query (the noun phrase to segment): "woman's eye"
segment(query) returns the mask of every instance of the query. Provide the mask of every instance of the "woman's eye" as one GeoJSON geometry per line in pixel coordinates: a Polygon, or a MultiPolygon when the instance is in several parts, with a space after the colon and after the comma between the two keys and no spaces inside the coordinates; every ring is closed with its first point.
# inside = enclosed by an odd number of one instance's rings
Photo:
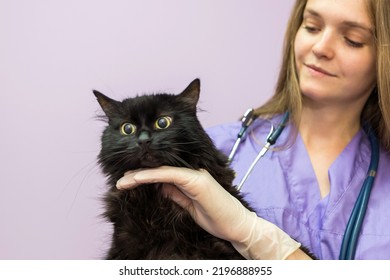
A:
{"type": "Polygon", "coordinates": [[[312,26],[308,25],[304,25],[303,27],[306,31],[310,33],[314,33],[320,30],[319,29],[319,28],[312,26]]]}
{"type": "Polygon", "coordinates": [[[364,46],[364,44],[359,42],[354,41],[346,37],[345,36],[345,40],[348,45],[355,48],[360,48],[364,46]]]}
{"type": "Polygon", "coordinates": [[[171,117],[167,116],[163,116],[163,117],[158,118],[155,123],[155,128],[160,129],[165,129],[169,127],[171,125],[172,121],[171,117]]]}
{"type": "Polygon", "coordinates": [[[120,130],[123,135],[130,135],[135,133],[136,129],[135,125],[134,125],[130,123],[126,123],[122,124],[122,125],[120,130]]]}

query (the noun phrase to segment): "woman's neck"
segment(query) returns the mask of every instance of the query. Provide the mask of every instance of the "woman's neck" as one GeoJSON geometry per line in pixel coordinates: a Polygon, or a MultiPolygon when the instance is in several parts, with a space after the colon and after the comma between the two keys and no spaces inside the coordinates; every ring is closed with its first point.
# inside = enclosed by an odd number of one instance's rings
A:
{"type": "Polygon", "coordinates": [[[323,107],[319,108],[304,106],[302,111],[301,120],[299,126],[299,131],[308,153],[318,182],[321,197],[325,197],[330,191],[330,183],[328,175],[329,168],[359,130],[360,128],[360,114],[353,113],[357,110],[349,110],[346,108],[323,107]]]}
{"type": "Polygon", "coordinates": [[[360,129],[360,111],[356,112],[356,110],[350,110],[350,108],[345,108],[325,107],[327,106],[313,108],[309,106],[304,106],[302,111],[301,120],[299,126],[299,131],[305,143],[311,145],[319,144],[324,142],[342,145],[347,145],[360,129]]]}

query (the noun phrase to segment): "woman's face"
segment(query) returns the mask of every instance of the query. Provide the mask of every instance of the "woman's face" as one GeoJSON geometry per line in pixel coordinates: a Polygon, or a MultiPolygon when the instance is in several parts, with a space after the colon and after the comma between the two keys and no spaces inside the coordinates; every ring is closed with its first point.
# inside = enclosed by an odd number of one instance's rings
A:
{"type": "Polygon", "coordinates": [[[302,94],[317,104],[344,105],[358,104],[361,109],[376,84],[376,60],[374,42],[372,31],[373,27],[367,13],[364,0],[308,0],[304,13],[302,25],[298,31],[295,40],[295,53],[296,65],[302,94]]]}

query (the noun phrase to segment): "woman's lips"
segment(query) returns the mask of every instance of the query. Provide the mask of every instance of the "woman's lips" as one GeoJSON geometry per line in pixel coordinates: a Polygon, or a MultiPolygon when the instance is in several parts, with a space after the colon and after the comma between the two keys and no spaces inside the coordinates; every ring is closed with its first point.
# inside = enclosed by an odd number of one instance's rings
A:
{"type": "Polygon", "coordinates": [[[332,77],[336,77],[337,76],[333,74],[322,68],[312,64],[306,64],[304,65],[310,69],[308,70],[310,70],[316,74],[317,73],[332,77]]]}

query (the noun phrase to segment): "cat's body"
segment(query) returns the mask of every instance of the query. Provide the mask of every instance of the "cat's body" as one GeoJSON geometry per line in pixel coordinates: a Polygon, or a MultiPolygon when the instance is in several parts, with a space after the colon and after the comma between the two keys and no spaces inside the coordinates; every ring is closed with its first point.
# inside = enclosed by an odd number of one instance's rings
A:
{"type": "Polygon", "coordinates": [[[249,208],[232,184],[234,173],[228,166],[227,157],[218,151],[196,117],[196,108],[199,97],[199,80],[194,80],[180,95],[164,94],[147,95],[126,99],[122,102],[115,101],[94,90],[94,92],[108,119],[109,124],[103,133],[101,151],[99,155],[99,162],[108,180],[109,189],[105,197],[106,210],[105,215],[113,225],[114,230],[111,247],[106,258],[111,259],[241,259],[242,257],[228,242],[215,237],[206,232],[197,225],[186,211],[161,194],[160,185],[147,185],[124,191],[116,189],[116,183],[126,171],[167,165],[197,169],[205,169],[227,190],[249,208]]]}

